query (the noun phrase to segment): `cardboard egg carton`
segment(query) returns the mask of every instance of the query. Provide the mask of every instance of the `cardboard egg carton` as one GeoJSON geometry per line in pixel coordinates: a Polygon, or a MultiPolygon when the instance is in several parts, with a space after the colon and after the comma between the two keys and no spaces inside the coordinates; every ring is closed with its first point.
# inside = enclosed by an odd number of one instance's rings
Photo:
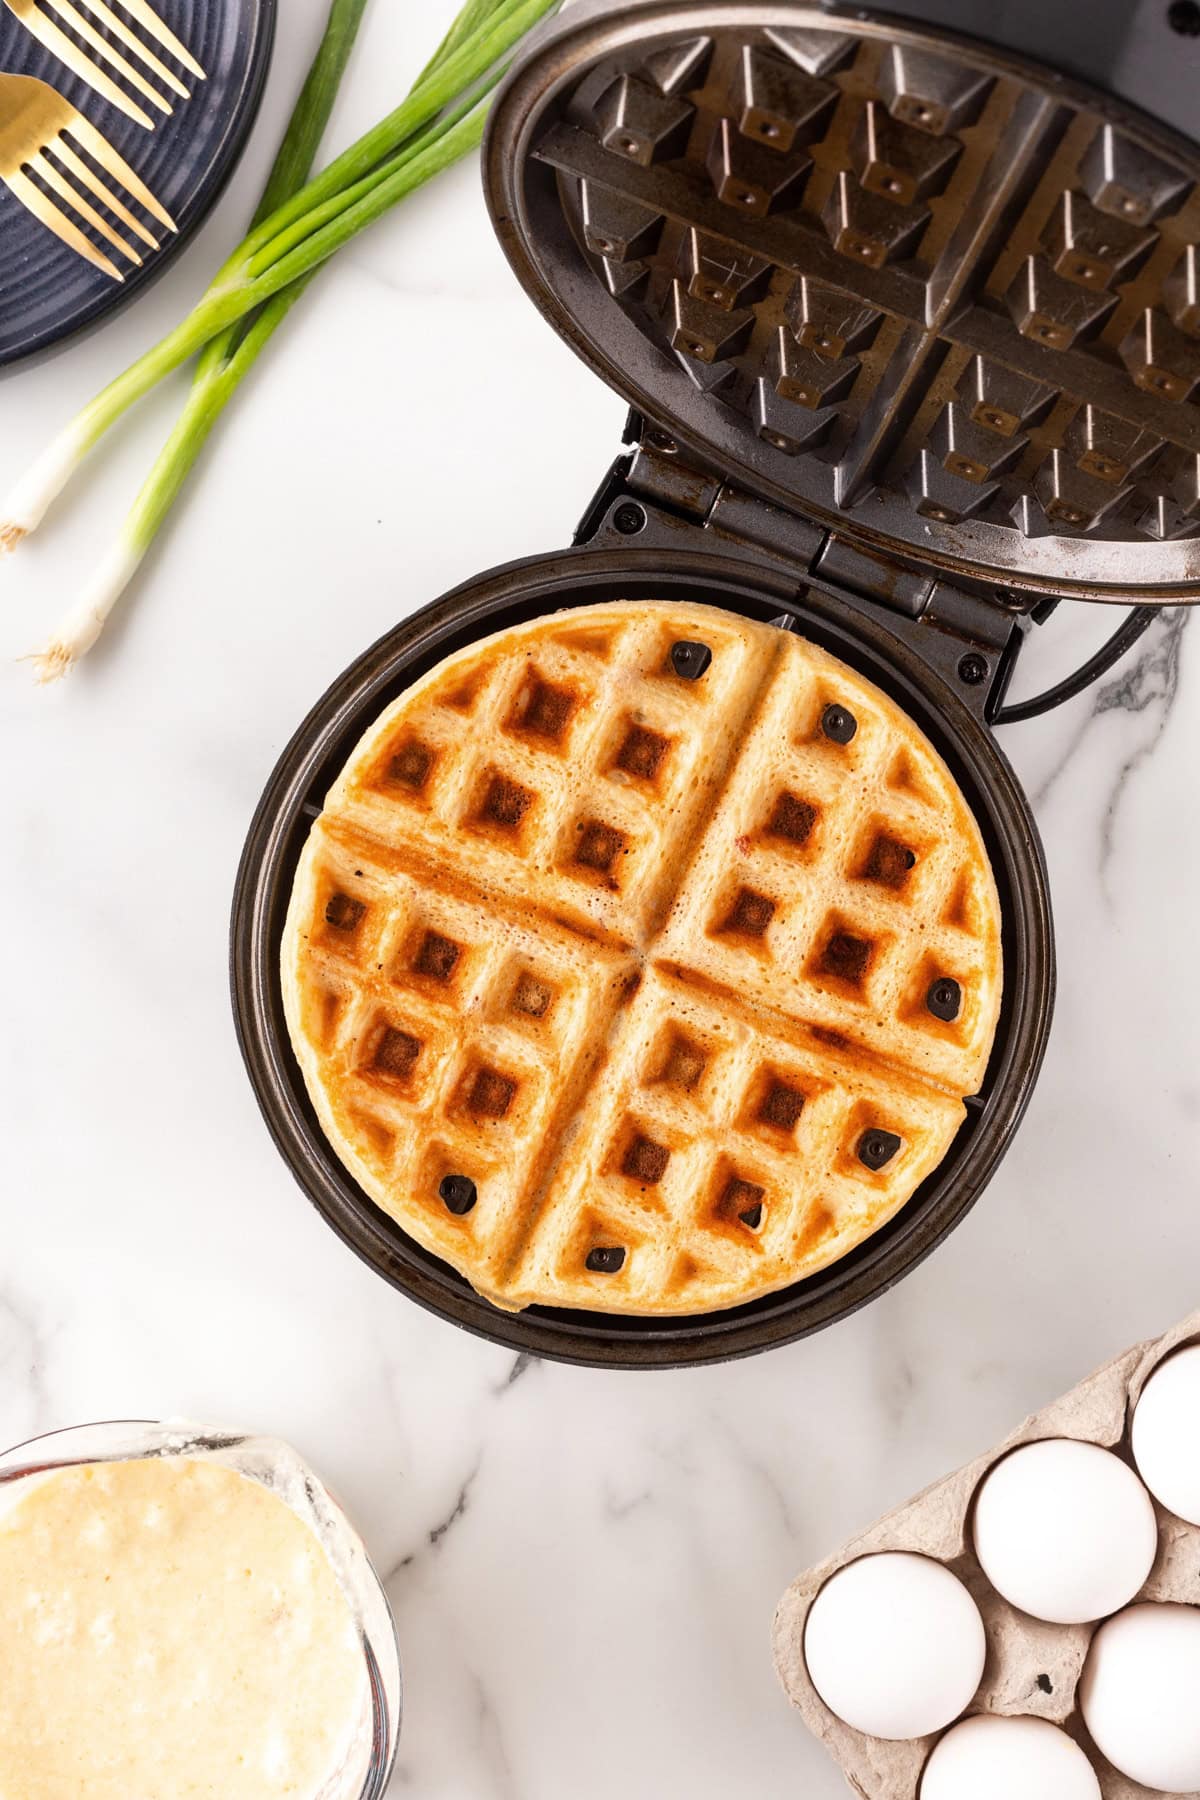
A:
{"type": "MultiPolygon", "coordinates": [[[[940,1561],[959,1577],[977,1602],[987,1631],[988,1651],[983,1678],[966,1714],[1029,1715],[1061,1726],[1084,1750],[1096,1771],[1104,1800],[1162,1800],[1156,1794],[1112,1769],[1093,1744],[1077,1706],[1077,1688],[1096,1624],[1064,1627],[1038,1621],[1012,1607],[992,1589],[975,1556],[972,1529],[973,1500],[985,1476],[1010,1450],[1039,1439],[1080,1439],[1115,1451],[1132,1465],[1129,1436],[1134,1407],[1153,1371],[1173,1351],[1200,1340],[1200,1313],[1195,1313],[1162,1338],[1138,1345],[1091,1375],[1071,1391],[1025,1421],[1005,1442],[892,1512],[819,1565],[801,1574],[784,1595],[774,1619],[774,1661],[784,1688],[810,1728],[840,1766],[852,1791],[866,1800],[917,1800],[922,1773],[937,1736],[894,1742],[869,1737],[844,1724],[824,1706],[809,1677],[803,1651],[805,1622],[818,1592],[839,1569],[865,1555],[886,1551],[911,1551],[940,1561]]],[[[1200,1604],[1200,1528],[1185,1523],[1155,1503],[1159,1548],[1151,1574],[1136,1599],[1200,1604]]]]}

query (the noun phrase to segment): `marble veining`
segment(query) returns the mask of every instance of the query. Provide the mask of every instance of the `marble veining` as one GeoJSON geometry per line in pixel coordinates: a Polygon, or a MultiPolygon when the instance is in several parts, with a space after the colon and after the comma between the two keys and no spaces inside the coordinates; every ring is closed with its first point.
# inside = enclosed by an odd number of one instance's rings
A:
{"type": "MultiPolygon", "coordinates": [[[[7,950],[0,1010],[0,1130],[5,1260],[0,1295],[0,1440],[91,1417],[190,1415],[283,1434],[307,1455],[357,1520],[396,1606],[408,1705],[394,1790],[436,1800],[838,1799],[843,1783],[776,1690],[768,1651],[771,1611],[791,1576],[889,1507],[990,1444],[1123,1345],[1162,1329],[1197,1305],[1200,1016],[1197,634],[1170,612],[1105,683],[1049,717],[1004,729],[1003,746],[1035,803],[1051,873],[1060,970],[1056,1021],[1042,1078],[1006,1163],[961,1229],[908,1280],[842,1326],[775,1354],[722,1369],[634,1376],[563,1369],[486,1345],[418,1311],[360,1265],[302,1199],[262,1127],[238,1058],[227,997],[226,930],[237,855],[264,780],[302,715],[337,672],[394,621],[483,567],[564,543],[619,443],[624,411],[524,300],[491,236],[474,172],[458,169],[367,237],[316,282],[216,435],[182,508],[96,657],[58,691],[36,691],[16,657],[39,644],[131,497],[170,420],[180,382],[151,397],[39,538],[0,571],[0,939],[7,950]]],[[[239,234],[325,10],[318,0],[291,0],[258,139],[212,221],[162,282],[104,331],[3,382],[0,489],[36,441],[174,320],[239,234]]],[[[374,7],[335,129],[339,143],[394,102],[398,69],[418,67],[449,8],[374,7]]],[[[1014,697],[1054,682],[1113,629],[1114,611],[1066,604],[1025,647],[1014,697]]]]}
{"type": "Polygon", "coordinates": [[[1091,723],[1114,711],[1149,715],[1149,733],[1123,757],[1114,773],[1110,797],[1102,819],[1100,869],[1103,878],[1114,853],[1117,818],[1127,786],[1152,755],[1167,728],[1178,693],[1182,645],[1191,614],[1187,608],[1166,608],[1137,646],[1109,676],[1094,687],[1087,712],[1065,746],[1058,763],[1033,794],[1035,806],[1043,804],[1055,782],[1070,765],[1091,723]]]}

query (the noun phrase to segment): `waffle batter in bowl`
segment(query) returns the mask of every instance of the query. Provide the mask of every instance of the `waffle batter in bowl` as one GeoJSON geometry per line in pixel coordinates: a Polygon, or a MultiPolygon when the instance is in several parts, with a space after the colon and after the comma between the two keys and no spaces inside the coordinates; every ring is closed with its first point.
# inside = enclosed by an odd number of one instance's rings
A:
{"type": "Polygon", "coordinates": [[[946,1155],[987,1066],[1001,1000],[1000,905],[979,828],[949,770],[914,721],[874,685],[805,638],[706,605],[617,602],[541,617],[460,650],[407,690],[366,733],[333,787],[301,855],[282,945],[282,984],[291,1039],[323,1131],[360,1186],[414,1238],[508,1311],[536,1304],[639,1314],[694,1314],[734,1306],[790,1285],[848,1253],[893,1216],[946,1155]]]}
{"type": "Polygon", "coordinates": [[[0,1464],[0,1792],[18,1800],[198,1800],[378,1800],[390,1770],[399,1708],[399,1672],[387,1603],[356,1536],[310,1470],[281,1442],[179,1428],[114,1424],[56,1433],[8,1454],[0,1464]]]}

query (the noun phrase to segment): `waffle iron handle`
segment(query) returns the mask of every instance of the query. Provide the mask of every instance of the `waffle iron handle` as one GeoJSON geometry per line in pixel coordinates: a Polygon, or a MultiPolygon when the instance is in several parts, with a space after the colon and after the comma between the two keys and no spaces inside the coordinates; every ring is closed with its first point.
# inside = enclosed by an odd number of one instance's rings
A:
{"type": "MultiPolygon", "coordinates": [[[[1105,674],[1144,633],[1161,609],[1155,606],[1141,606],[1133,608],[1122,623],[1103,645],[1077,670],[1047,690],[1026,700],[1001,707],[990,722],[996,726],[1027,720],[1045,713],[1079,694],[1105,674]]],[[[1041,622],[1058,602],[1053,602],[1034,617],[1041,622]]]]}

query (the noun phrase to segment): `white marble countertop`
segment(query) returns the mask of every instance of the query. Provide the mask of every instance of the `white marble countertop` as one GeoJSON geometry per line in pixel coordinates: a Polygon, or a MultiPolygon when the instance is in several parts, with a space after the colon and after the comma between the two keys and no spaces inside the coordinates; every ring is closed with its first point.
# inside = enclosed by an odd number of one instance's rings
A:
{"type": "MultiPolygon", "coordinates": [[[[662,1376],[601,1374],[522,1362],[425,1315],[361,1266],[306,1204],[262,1126],[234,1041],[226,979],[228,907],[240,847],[261,787],[294,726],[336,672],[388,626],[485,565],[564,543],[618,444],[624,407],[572,358],[522,296],[491,236],[474,169],[459,169],[353,247],[317,282],[232,409],[176,518],[97,653],[67,684],[41,691],[11,658],[37,646],[133,491],[181,396],[176,381],[146,404],[41,536],[0,572],[0,829],[4,844],[0,1127],[5,1256],[0,1274],[0,1441],[92,1417],[186,1414],[259,1428],[292,1438],[346,1501],[387,1579],[401,1634],[408,1698],[395,1790],[440,1800],[613,1800],[613,1796],[835,1800],[844,1786],[776,1688],[769,1657],[770,1614],[790,1576],[897,1501],[989,1444],[1103,1358],[1197,1306],[1200,1257],[1200,950],[1197,946],[1200,667],[1180,614],[1165,616],[1114,678],[1046,720],[1006,730],[1004,744],[1036,803],[1059,921],[1060,995],[1048,1060],[1022,1132],[990,1190],[950,1241],[888,1297],[814,1340],[735,1366],[662,1376]]],[[[208,227],[154,292],[100,333],[0,386],[0,491],[32,445],[182,312],[245,220],[315,35],[323,0],[288,0],[266,107],[250,155],[208,227]]],[[[374,8],[337,122],[338,141],[385,110],[432,40],[435,9],[374,8]]],[[[1114,622],[1075,607],[1028,647],[1020,692],[1056,678],[1114,622]]]]}

